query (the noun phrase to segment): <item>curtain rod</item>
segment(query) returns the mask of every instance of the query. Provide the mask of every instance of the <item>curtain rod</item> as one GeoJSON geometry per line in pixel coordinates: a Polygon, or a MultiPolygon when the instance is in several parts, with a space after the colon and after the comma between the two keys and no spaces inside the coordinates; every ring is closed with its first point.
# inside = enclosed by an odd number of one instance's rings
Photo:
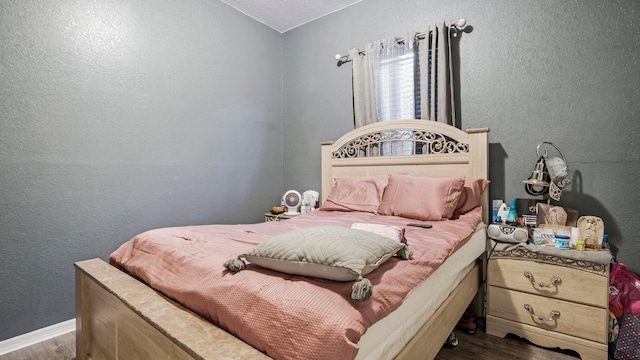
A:
{"type": "MultiPolygon", "coordinates": [[[[337,66],[340,66],[345,63],[352,61],[350,55],[346,55],[336,54],[335,58],[337,61],[337,66]]],[[[459,19],[458,21],[450,26],[455,28],[457,30],[463,30],[466,25],[466,19],[459,19]]],[[[423,32],[421,33],[417,33],[414,37],[420,40],[424,39],[428,34],[423,32]]],[[[396,41],[397,43],[402,44],[405,42],[405,38],[397,38],[396,41]]],[[[359,55],[364,55],[367,53],[363,50],[359,51],[359,55]]]]}

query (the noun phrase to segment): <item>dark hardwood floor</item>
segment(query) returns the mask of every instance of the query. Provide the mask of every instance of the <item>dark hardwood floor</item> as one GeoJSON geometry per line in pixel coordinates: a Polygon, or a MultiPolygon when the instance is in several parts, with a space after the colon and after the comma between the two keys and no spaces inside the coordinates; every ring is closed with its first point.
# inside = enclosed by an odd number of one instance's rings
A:
{"type": "MultiPolygon", "coordinates": [[[[469,335],[456,331],[459,339],[459,345],[454,348],[443,348],[436,357],[437,360],[498,360],[574,360],[579,359],[575,353],[554,351],[536,346],[516,337],[508,337],[503,339],[488,335],[479,329],[475,335],[469,335]]],[[[0,356],[0,360],[75,360],[75,332],[71,332],[49,340],[0,356]]]]}
{"type": "Polygon", "coordinates": [[[459,340],[458,346],[453,348],[442,348],[436,357],[436,360],[518,360],[575,360],[580,359],[577,353],[570,351],[561,351],[557,349],[550,349],[544,348],[534,345],[523,339],[510,335],[503,339],[491,335],[487,335],[483,330],[478,330],[474,335],[468,335],[462,332],[456,330],[456,334],[459,340]]]}

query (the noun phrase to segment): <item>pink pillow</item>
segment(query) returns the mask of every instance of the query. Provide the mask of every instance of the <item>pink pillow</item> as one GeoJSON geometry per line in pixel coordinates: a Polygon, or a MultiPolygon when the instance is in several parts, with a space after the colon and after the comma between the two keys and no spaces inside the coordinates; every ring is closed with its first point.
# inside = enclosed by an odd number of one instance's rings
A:
{"type": "Polygon", "coordinates": [[[382,215],[391,215],[420,220],[430,220],[434,221],[451,219],[461,194],[464,183],[464,177],[434,177],[391,174],[378,211],[382,215]]]}
{"type": "Polygon", "coordinates": [[[351,226],[352,229],[364,230],[381,235],[386,236],[399,242],[406,243],[405,232],[405,228],[400,226],[396,226],[383,224],[365,223],[353,223],[351,226]]]}
{"type": "Polygon", "coordinates": [[[322,206],[321,210],[358,211],[376,213],[380,204],[386,184],[384,180],[362,179],[337,178],[331,192],[322,206]]]}
{"type": "Polygon", "coordinates": [[[454,212],[456,214],[463,214],[481,205],[481,200],[482,194],[485,190],[490,181],[486,179],[479,178],[465,177],[465,182],[456,208],[454,212]]]}

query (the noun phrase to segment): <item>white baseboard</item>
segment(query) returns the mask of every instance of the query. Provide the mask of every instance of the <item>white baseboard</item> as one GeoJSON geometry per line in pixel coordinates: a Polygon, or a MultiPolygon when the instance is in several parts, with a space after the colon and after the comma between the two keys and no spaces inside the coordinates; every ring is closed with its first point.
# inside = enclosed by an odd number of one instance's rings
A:
{"type": "Polygon", "coordinates": [[[58,336],[75,330],[76,326],[75,318],[43,328],[21,335],[2,341],[0,341],[0,356],[20,349],[32,345],[58,336]]]}

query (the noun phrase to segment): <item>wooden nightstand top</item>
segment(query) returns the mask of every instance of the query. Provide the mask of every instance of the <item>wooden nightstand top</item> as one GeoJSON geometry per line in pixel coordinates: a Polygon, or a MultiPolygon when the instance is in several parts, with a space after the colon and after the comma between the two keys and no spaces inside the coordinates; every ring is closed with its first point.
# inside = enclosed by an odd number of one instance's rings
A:
{"type": "Polygon", "coordinates": [[[273,214],[270,212],[268,212],[264,214],[264,222],[275,221],[279,221],[293,218],[299,215],[300,214],[292,215],[288,215],[284,213],[278,214],[273,214]]]}

